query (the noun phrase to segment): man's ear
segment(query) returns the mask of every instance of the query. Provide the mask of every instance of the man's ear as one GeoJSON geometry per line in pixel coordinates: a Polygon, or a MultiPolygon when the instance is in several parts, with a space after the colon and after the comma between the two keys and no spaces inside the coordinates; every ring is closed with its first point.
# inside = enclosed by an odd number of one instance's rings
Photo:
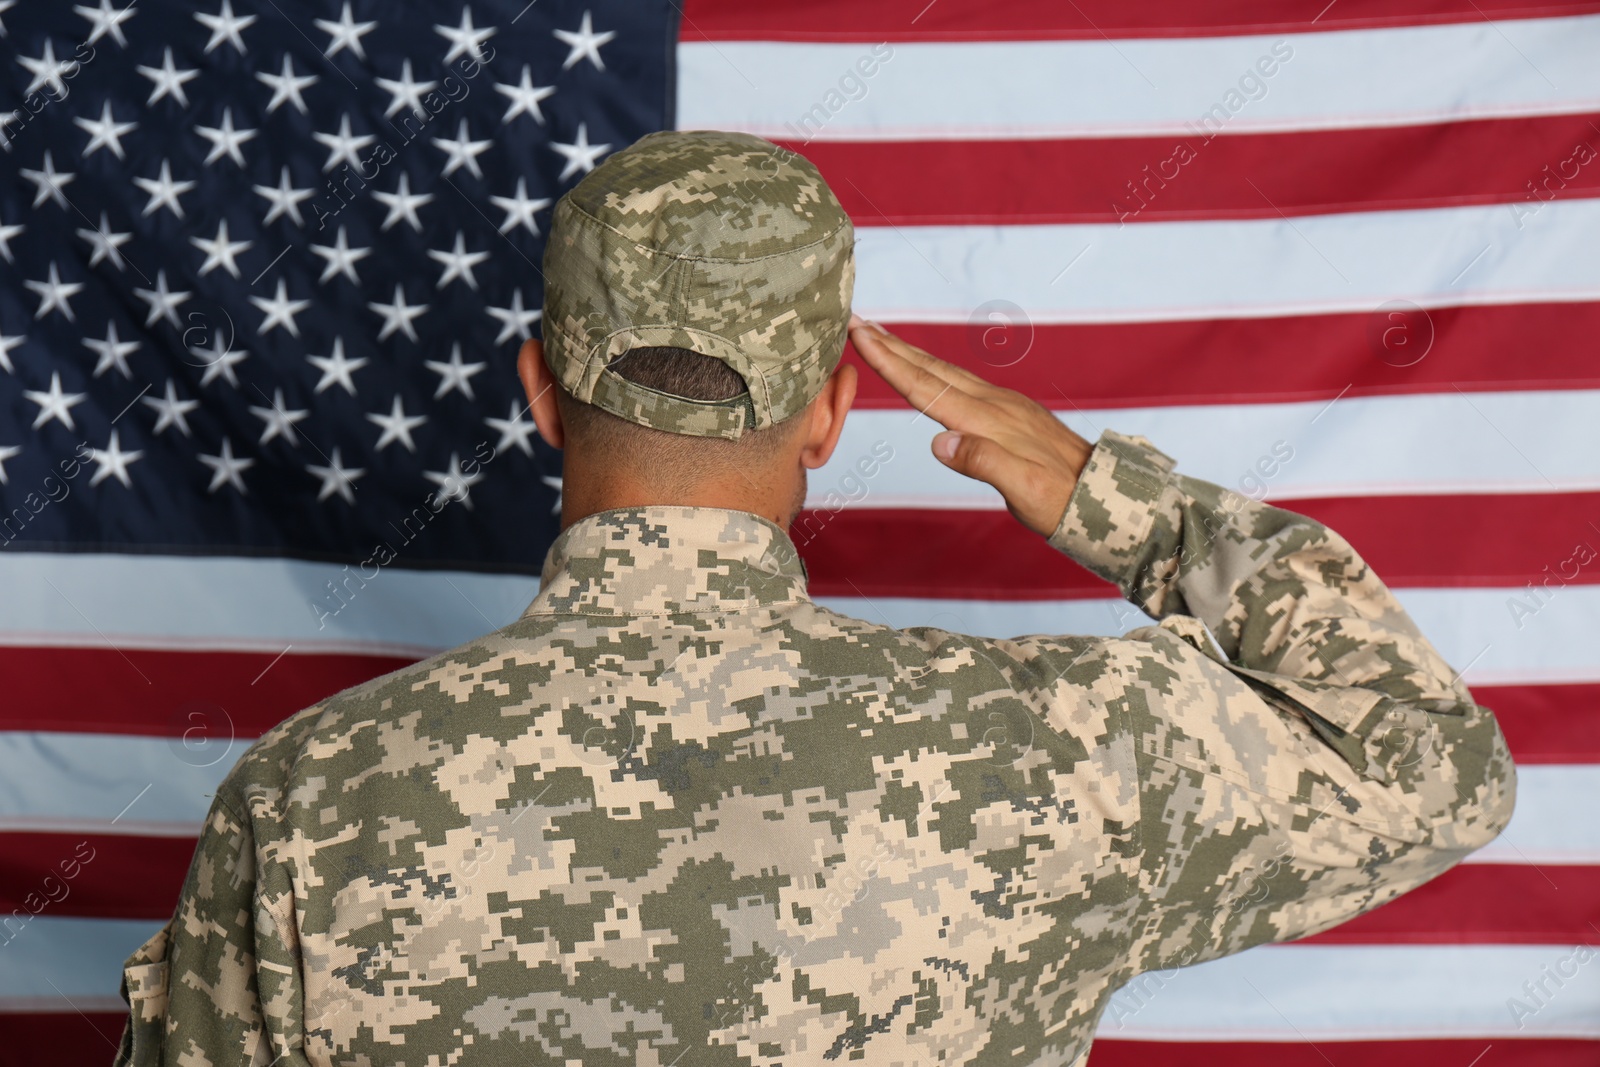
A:
{"type": "Polygon", "coordinates": [[[835,449],[857,390],[857,371],[854,365],[841,361],[827,380],[805,416],[810,420],[800,457],[802,465],[809,469],[817,469],[825,464],[835,449]]]}
{"type": "Polygon", "coordinates": [[[530,412],[542,439],[553,448],[564,448],[564,430],[556,397],[556,381],[543,360],[542,341],[530,338],[520,347],[517,364],[518,372],[528,398],[530,412]]]}

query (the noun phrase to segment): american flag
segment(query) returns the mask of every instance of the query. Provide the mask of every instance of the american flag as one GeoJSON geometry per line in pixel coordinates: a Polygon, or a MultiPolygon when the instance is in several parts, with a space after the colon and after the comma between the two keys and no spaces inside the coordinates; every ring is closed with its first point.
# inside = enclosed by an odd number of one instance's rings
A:
{"type": "MultiPolygon", "coordinates": [[[[559,4],[257,0],[75,5],[1,1],[5,170],[0,180],[0,478],[5,699],[0,729],[0,1060],[66,1062],[107,1057],[122,1020],[115,990],[121,958],[170,913],[210,790],[252,736],[326,694],[508,621],[526,604],[554,528],[560,461],[532,436],[511,369],[516,344],[538,329],[540,240],[549,204],[609,151],[662,126],[747,130],[816,161],[858,224],[857,309],[926,348],[1040,399],[1091,440],[1105,427],[1146,435],[1189,472],[1325,521],[1354,543],[1503,724],[1521,768],[1518,814],[1501,840],[1428,886],[1324,935],[1136,981],[1107,1010],[1093,1064],[1588,1065],[1600,1049],[1600,586],[1600,4],[1470,0],[1211,4],[941,0],[559,4]]],[[[862,618],[983,633],[1119,633],[1146,620],[1012,521],[989,489],[948,473],[926,451],[933,428],[869,373],[833,463],[817,473],[796,536],[820,600],[862,618]]]]}

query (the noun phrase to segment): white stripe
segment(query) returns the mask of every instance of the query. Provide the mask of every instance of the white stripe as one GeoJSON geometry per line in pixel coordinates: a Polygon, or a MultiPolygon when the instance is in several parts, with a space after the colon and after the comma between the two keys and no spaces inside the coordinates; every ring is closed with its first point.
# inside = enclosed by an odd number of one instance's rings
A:
{"type": "Polygon", "coordinates": [[[1259,1041],[1332,1041],[1476,1037],[1565,1038],[1600,1037],[1600,952],[1586,945],[1339,946],[1273,945],[1176,971],[1151,972],[1116,993],[1102,1020],[1097,1036],[1164,1040],[1259,1041]],[[1534,1000],[1522,985],[1544,979],[1546,993],[1534,1000]],[[1544,969],[1568,972],[1557,986],[1544,969]],[[1512,1010],[1513,998],[1528,1006],[1527,1014],[1512,1010]]]}
{"type": "MultiPolygon", "coordinates": [[[[1517,767],[1517,800],[1511,821],[1501,835],[1484,848],[1470,855],[1464,862],[1490,864],[1565,865],[1600,865],[1600,830],[1595,829],[1593,813],[1600,808],[1600,766],[1531,764],[1517,767]]],[[[1598,714],[1600,709],[1570,708],[1572,714],[1598,714]]]]}
{"type": "Polygon", "coordinates": [[[1593,235],[1600,231],[1600,198],[1548,201],[1533,215],[1521,203],[1235,220],[1169,221],[1126,224],[860,227],[857,232],[858,277],[852,306],[863,316],[886,322],[967,322],[981,304],[1000,296],[1018,306],[1035,323],[1102,323],[1368,312],[1400,299],[1425,308],[1551,301],[1585,301],[1600,298],[1600,258],[1592,254],[1593,235]]]}
{"type": "MultiPolygon", "coordinates": [[[[1450,392],[1371,397],[1346,397],[1315,402],[1177,406],[1088,411],[1067,407],[1057,416],[1093,443],[1105,428],[1143,436],[1178,462],[1177,470],[1247,494],[1269,499],[1459,493],[1566,492],[1600,490],[1600,391],[1450,392]],[[1273,474],[1261,478],[1262,460],[1273,474]]],[[[863,409],[850,412],[832,459],[810,477],[810,507],[1001,509],[1002,501],[990,486],[955,473],[934,458],[929,447],[942,409],[937,398],[924,415],[909,409],[863,409]],[[885,463],[863,462],[886,455],[885,445],[894,453],[885,463]]],[[[1072,393],[1070,357],[1064,357],[1059,383],[1066,397],[1072,393]]],[[[1588,536],[1579,523],[1572,536],[1588,536]]]]}
{"type": "MultiPolygon", "coordinates": [[[[301,633],[303,602],[279,595],[285,572],[280,561],[231,559],[228,596],[252,608],[213,618],[215,589],[204,586],[163,587],[160,580],[186,562],[151,556],[114,557],[118,565],[79,569],[89,557],[70,554],[13,555],[0,553],[0,587],[12,590],[7,613],[12,644],[200,650],[225,647],[280,653],[291,634],[299,652],[336,651],[350,646],[349,632],[359,632],[362,650],[417,656],[448,648],[515,620],[534,592],[529,578],[507,577],[505,589],[481,588],[484,615],[456,613],[453,599],[438,597],[437,574],[397,571],[384,574],[385,600],[352,601],[328,636],[301,633]],[[49,587],[78,583],[74,599],[85,615],[64,615],[50,598],[29,595],[28,568],[34,581],[55,596],[49,587]]],[[[1527,602],[1526,590],[1499,588],[1398,589],[1394,592],[1443,656],[1473,685],[1600,681],[1600,585],[1555,587],[1536,612],[1512,612],[1513,602],[1527,602]]],[[[1150,620],[1118,599],[988,601],[935,598],[824,598],[820,601],[848,615],[900,628],[929,625],[980,636],[1006,637],[1028,633],[1116,635],[1150,620]]]]}
{"type": "Polygon", "coordinates": [[[1487,117],[1568,113],[1594,109],[1600,98],[1600,65],[1594,62],[1600,19],[1587,16],[1316,33],[1165,39],[897,44],[869,78],[850,80],[859,59],[870,58],[873,46],[864,43],[684,42],[678,48],[678,128],[742,130],[781,140],[862,140],[1145,136],[1162,133],[1188,134],[1214,106],[1223,105],[1209,128],[1230,133],[1419,124],[1487,117]],[[1242,80],[1278,43],[1292,54],[1244,98],[1242,80]]]}
{"type": "Polygon", "coordinates": [[[0,831],[64,832],[189,837],[198,834],[216,788],[253,738],[223,739],[209,748],[187,748],[181,739],[109,734],[0,731],[0,831]]]}
{"type": "MultiPolygon", "coordinates": [[[[1169,1040],[1318,1041],[1444,1037],[1597,1037],[1600,1028],[1600,953],[1562,945],[1378,946],[1270,945],[1191,968],[1142,976],[1117,993],[1101,1022],[1099,1037],[1169,1040]],[[1514,998],[1539,1009],[1524,1017],[1514,1016],[1507,1003],[1514,998]],[[1522,984],[1543,980],[1547,995],[1534,1002],[1522,984]]],[[[117,986],[124,960],[161,925],[153,922],[40,916],[30,921],[0,955],[0,1011],[73,1010],[62,994],[81,1010],[118,1011],[117,986]]]]}
{"type": "MultiPolygon", "coordinates": [[[[186,837],[198,834],[216,787],[248,745],[244,738],[203,753],[185,752],[176,740],[126,735],[0,731],[0,831],[44,831],[186,837]]],[[[1519,768],[1519,796],[1512,822],[1502,838],[1478,854],[1475,861],[1514,864],[1600,864],[1600,821],[1590,817],[1600,799],[1600,765],[1530,765],[1519,768]]]]}
{"type": "Polygon", "coordinates": [[[0,553],[0,589],[7,591],[0,644],[117,648],[128,647],[221,650],[351,652],[422,656],[457,644],[513,621],[534,597],[538,580],[530,576],[350,567],[286,559],[9,552],[0,553]]]}
{"type": "Polygon", "coordinates": [[[0,1014],[49,1011],[73,1013],[73,1025],[85,1025],[75,1012],[127,1012],[127,1006],[118,994],[124,961],[162,926],[160,921],[54,917],[46,912],[23,921],[12,919],[14,925],[0,933],[0,939],[11,938],[0,946],[0,1014]]]}

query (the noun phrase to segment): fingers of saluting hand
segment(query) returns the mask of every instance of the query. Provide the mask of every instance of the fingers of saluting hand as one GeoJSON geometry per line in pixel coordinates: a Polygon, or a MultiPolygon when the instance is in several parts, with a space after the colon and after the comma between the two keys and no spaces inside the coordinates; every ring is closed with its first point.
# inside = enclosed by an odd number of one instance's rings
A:
{"type": "Polygon", "coordinates": [[[948,428],[931,442],[935,457],[960,474],[989,483],[1001,493],[1013,514],[1031,529],[1048,536],[1058,522],[1091,446],[1040,404],[1021,393],[994,385],[971,372],[939,359],[858,317],[851,317],[850,336],[865,361],[915,407],[948,428]]]}
{"type": "Polygon", "coordinates": [[[914,407],[947,427],[957,428],[956,424],[977,415],[973,385],[982,386],[981,380],[889,334],[875,324],[853,315],[849,335],[865,361],[914,407]]]}
{"type": "Polygon", "coordinates": [[[991,383],[980,376],[957,365],[946,361],[905,341],[874,322],[853,314],[850,325],[851,337],[855,338],[859,327],[869,345],[875,340],[891,354],[923,369],[949,383],[961,387],[964,391],[977,395],[994,388],[991,383]]]}

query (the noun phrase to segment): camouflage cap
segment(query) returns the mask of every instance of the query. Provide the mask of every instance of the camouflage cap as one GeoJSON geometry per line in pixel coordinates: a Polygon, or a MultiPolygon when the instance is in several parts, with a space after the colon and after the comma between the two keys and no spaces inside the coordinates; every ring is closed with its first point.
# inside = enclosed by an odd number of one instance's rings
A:
{"type": "Polygon", "coordinates": [[[737,438],[747,429],[767,427],[798,413],[815,397],[840,360],[855,280],[851,220],[814,166],[802,157],[753,135],[710,131],[652,133],[611,156],[559,200],[545,254],[544,353],[553,375],[572,396],[635,423],[679,434],[737,438]],[[722,360],[740,374],[749,392],[727,401],[701,401],[678,397],[626,380],[610,366],[632,347],[676,346],[722,360]]]}

